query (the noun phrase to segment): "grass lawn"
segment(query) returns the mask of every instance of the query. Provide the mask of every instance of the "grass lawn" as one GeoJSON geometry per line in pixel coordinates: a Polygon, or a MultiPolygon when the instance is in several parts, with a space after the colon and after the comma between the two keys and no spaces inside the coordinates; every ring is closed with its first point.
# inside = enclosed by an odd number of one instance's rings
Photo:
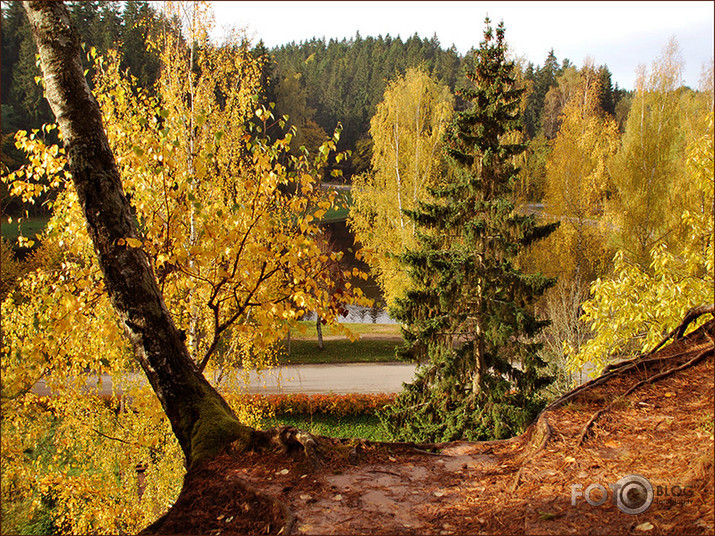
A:
{"type": "Polygon", "coordinates": [[[43,231],[49,220],[49,216],[33,216],[35,217],[24,218],[20,223],[14,217],[12,223],[8,223],[7,218],[3,217],[1,228],[2,238],[11,242],[15,243],[22,229],[22,235],[28,238],[34,238],[38,234],[43,231]]]}
{"type": "Polygon", "coordinates": [[[338,363],[381,362],[396,362],[395,349],[402,343],[392,340],[366,339],[353,343],[348,340],[342,339],[338,340],[324,340],[324,350],[319,350],[316,340],[292,340],[290,346],[290,355],[286,355],[287,345],[283,344],[284,349],[279,359],[279,364],[305,364],[338,363]]]}
{"type": "Polygon", "coordinates": [[[352,196],[350,191],[344,191],[338,190],[336,198],[338,206],[337,208],[331,208],[321,219],[321,223],[326,224],[346,220],[349,215],[350,207],[352,204],[352,196]]]}
{"type": "Polygon", "coordinates": [[[262,423],[263,428],[273,427],[279,425],[293,426],[313,434],[331,437],[348,438],[360,438],[375,441],[390,441],[389,435],[382,425],[378,417],[373,415],[349,416],[339,417],[323,414],[304,415],[300,414],[285,414],[277,416],[262,423]]]}
{"type": "MultiPolygon", "coordinates": [[[[349,323],[340,324],[345,327],[353,333],[367,337],[373,335],[401,337],[400,326],[396,324],[349,323]]],[[[317,340],[316,321],[301,321],[298,328],[294,328],[291,332],[292,339],[310,339],[317,340]]],[[[325,325],[322,329],[323,336],[340,335],[344,335],[336,327],[325,325]]]]}

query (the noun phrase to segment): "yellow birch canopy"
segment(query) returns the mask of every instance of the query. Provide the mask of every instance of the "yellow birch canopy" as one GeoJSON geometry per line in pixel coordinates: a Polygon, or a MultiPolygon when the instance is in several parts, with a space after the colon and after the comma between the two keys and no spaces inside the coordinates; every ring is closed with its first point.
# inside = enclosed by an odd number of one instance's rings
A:
{"type": "Polygon", "coordinates": [[[402,211],[416,208],[418,200],[426,198],[428,185],[433,185],[443,172],[442,151],[442,138],[453,109],[453,97],[445,85],[435,82],[424,69],[410,68],[406,73],[389,84],[371,122],[370,134],[374,145],[371,171],[353,179],[353,202],[349,224],[364,247],[363,254],[384,293],[387,303],[391,303],[405,291],[407,278],[395,256],[415,245],[415,227],[402,211]]]}
{"type": "MultiPolygon", "coordinates": [[[[141,233],[140,239],[127,238],[120,246],[145,248],[176,324],[185,333],[191,353],[206,377],[225,393],[238,373],[274,364],[276,345],[303,314],[312,310],[332,324],[347,303],[368,304],[338,267],[339,253],[324,251],[320,218],[336,204],[335,195],[320,186],[321,172],[339,137],[325,141],[317,156],[287,154],[292,134],[273,142],[263,135],[273,118],[270,110],[257,104],[262,66],[242,39],[213,47],[199,23],[189,27],[196,47],[192,51],[171,34],[164,36],[162,74],[152,95],[119,69],[119,53],[98,57],[90,50],[98,70],[94,92],[102,110],[105,128],[141,233]]],[[[66,166],[64,149],[44,142],[52,127],[17,134],[17,146],[28,154],[28,165],[3,178],[12,194],[32,203],[43,192],[52,192],[51,217],[27,272],[2,302],[2,483],[3,517],[10,520],[14,512],[44,520],[58,530],[71,533],[134,533],[164,512],[179,492],[183,468],[180,449],[153,392],[144,383],[109,302],[66,166]],[[111,380],[115,393],[110,399],[98,397],[94,379],[111,380]],[[42,378],[57,396],[41,399],[29,390],[42,378]],[[145,468],[140,500],[138,466],[145,468]]],[[[260,422],[260,408],[235,407],[238,416],[251,426],[260,422]]]]}

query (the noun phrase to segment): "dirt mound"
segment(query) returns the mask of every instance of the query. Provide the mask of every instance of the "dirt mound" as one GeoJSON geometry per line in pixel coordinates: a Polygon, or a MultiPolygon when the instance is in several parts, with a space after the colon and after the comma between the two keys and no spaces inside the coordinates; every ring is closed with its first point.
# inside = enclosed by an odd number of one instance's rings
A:
{"type": "Polygon", "coordinates": [[[280,501],[249,488],[244,481],[225,471],[229,456],[224,456],[192,472],[187,478],[180,494],[168,515],[163,517],[142,532],[146,534],[274,534],[290,522],[291,515],[280,501]]]}
{"type": "Polygon", "coordinates": [[[322,466],[315,471],[300,452],[226,454],[187,476],[181,497],[164,520],[150,528],[147,533],[226,534],[567,534],[714,534],[713,456],[714,350],[715,321],[710,322],[689,336],[635,362],[623,364],[550,405],[524,435],[505,441],[427,445],[373,443],[317,437],[322,466]]]}

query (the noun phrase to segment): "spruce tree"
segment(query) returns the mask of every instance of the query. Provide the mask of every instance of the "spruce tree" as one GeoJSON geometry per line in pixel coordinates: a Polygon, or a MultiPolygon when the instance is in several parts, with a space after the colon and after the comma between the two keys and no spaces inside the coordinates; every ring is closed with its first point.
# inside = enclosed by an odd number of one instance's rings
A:
{"type": "Polygon", "coordinates": [[[413,382],[407,385],[382,418],[396,439],[425,441],[476,440],[509,437],[525,428],[543,405],[538,393],[550,380],[541,374],[545,363],[539,358],[535,336],[548,323],[535,317],[532,304],[554,281],[539,274],[528,275],[519,270],[515,259],[521,250],[554,230],[557,224],[537,225],[533,217],[516,214],[512,200],[512,186],[518,175],[512,160],[526,148],[512,141],[520,129],[519,106],[522,90],[516,87],[514,62],[508,60],[503,23],[494,32],[487,18],[483,41],[465,69],[469,85],[457,93],[470,106],[456,115],[446,135],[446,156],[450,172],[431,192],[432,198],[407,213],[417,226],[418,246],[401,257],[410,277],[410,289],[390,312],[402,325],[406,343],[399,351],[402,357],[422,363],[413,382]]]}

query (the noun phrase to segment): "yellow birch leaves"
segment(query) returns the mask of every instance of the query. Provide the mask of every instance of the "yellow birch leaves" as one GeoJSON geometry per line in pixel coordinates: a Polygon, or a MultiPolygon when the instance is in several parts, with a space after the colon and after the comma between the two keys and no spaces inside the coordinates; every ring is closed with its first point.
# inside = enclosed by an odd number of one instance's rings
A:
{"type": "MultiPolygon", "coordinates": [[[[346,304],[367,302],[335,267],[340,254],[322,251],[320,217],[337,204],[335,193],[321,186],[320,178],[329,156],[335,152],[336,138],[325,141],[317,155],[289,156],[290,138],[269,140],[264,132],[273,115],[254,98],[260,93],[261,65],[241,39],[218,47],[211,44],[193,14],[186,26],[196,45],[191,50],[169,33],[164,36],[162,76],[152,92],[138,87],[132,78],[119,70],[119,54],[112,52],[98,59],[94,93],[102,109],[104,124],[142,236],[121,238],[119,246],[146,249],[166,302],[198,365],[221,391],[234,369],[269,366],[275,362],[275,345],[305,312],[315,311],[328,322],[335,321],[346,304]]],[[[179,490],[183,468],[181,453],[153,392],[137,378],[131,352],[111,308],[65,165],[64,150],[43,142],[42,133],[18,133],[17,144],[28,153],[29,164],[6,178],[12,194],[31,202],[50,190],[54,193],[52,215],[30,272],[19,281],[3,302],[2,377],[3,453],[3,495],[3,501],[30,500],[36,513],[50,500],[55,525],[67,533],[134,533],[164,511],[179,490]],[[42,402],[28,390],[41,378],[57,395],[42,402]],[[111,381],[115,391],[108,401],[98,396],[93,378],[111,381]],[[146,466],[146,489],[140,502],[137,491],[136,464],[146,466]]],[[[243,419],[256,424],[250,409],[237,408],[243,419]]]]}
{"type": "Polygon", "coordinates": [[[584,321],[590,322],[596,336],[584,345],[578,353],[573,352],[572,365],[576,367],[588,362],[593,363],[599,370],[613,358],[631,351],[645,352],[657,344],[663,335],[677,326],[691,307],[712,303],[715,284],[715,256],[713,248],[715,229],[713,222],[713,113],[709,117],[708,132],[691,144],[687,151],[686,173],[695,201],[680,216],[681,225],[685,228],[687,239],[675,246],[662,242],[649,250],[649,264],[645,267],[638,263],[627,259],[622,251],[615,256],[613,275],[608,279],[597,279],[592,286],[592,298],[583,304],[584,321]]]}
{"type": "Polygon", "coordinates": [[[350,225],[364,248],[363,254],[380,285],[389,305],[404,292],[408,278],[395,257],[415,244],[414,225],[403,212],[417,206],[418,200],[427,196],[427,187],[433,184],[443,171],[442,158],[442,137],[452,113],[453,97],[446,86],[435,82],[423,69],[408,69],[405,75],[390,83],[371,123],[370,134],[374,144],[371,172],[353,179],[353,205],[350,216],[350,225]]]}

